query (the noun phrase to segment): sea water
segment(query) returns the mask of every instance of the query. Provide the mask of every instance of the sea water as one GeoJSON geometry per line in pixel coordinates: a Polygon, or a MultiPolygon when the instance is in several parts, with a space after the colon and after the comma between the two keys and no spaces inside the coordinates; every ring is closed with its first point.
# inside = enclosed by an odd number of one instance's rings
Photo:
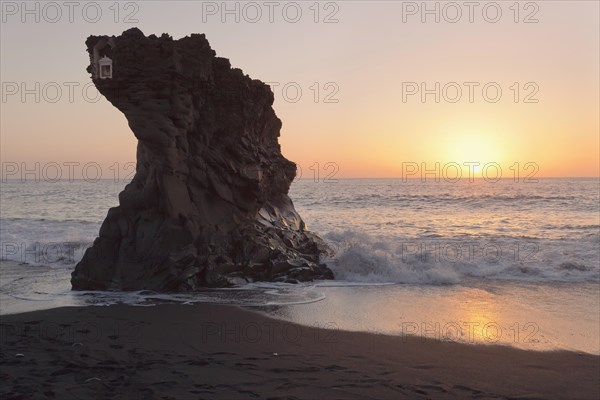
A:
{"type": "Polygon", "coordinates": [[[109,207],[116,206],[125,183],[111,180],[88,181],[82,180],[50,182],[10,180],[2,183],[0,194],[0,313],[5,314],[64,306],[103,305],[121,303],[145,306],[167,302],[191,303],[205,302],[254,306],[276,317],[294,322],[330,328],[428,337],[472,343],[504,344],[532,350],[568,349],[600,354],[600,184],[598,178],[550,178],[531,181],[504,179],[494,182],[479,179],[453,182],[413,179],[378,179],[298,180],[293,183],[289,195],[310,229],[325,239],[334,252],[325,260],[336,276],[336,281],[296,284],[256,283],[237,288],[185,294],[90,292],[70,292],[70,273],[96,235],[109,207]]]}

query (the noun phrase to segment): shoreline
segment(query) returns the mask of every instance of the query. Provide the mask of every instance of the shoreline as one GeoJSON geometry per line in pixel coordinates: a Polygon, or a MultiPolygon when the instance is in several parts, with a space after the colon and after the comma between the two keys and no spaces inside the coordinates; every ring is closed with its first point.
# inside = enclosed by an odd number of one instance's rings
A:
{"type": "Polygon", "coordinates": [[[379,398],[383,399],[436,398],[504,398],[508,397],[597,399],[600,395],[600,356],[566,351],[541,352],[494,345],[465,344],[412,336],[391,336],[373,333],[332,330],[325,326],[309,327],[269,317],[258,311],[237,306],[198,304],[184,306],[179,304],[146,307],[119,305],[106,306],[68,307],[1,316],[0,398],[90,398],[146,398],[157,397],[229,399],[234,398],[379,398]]]}

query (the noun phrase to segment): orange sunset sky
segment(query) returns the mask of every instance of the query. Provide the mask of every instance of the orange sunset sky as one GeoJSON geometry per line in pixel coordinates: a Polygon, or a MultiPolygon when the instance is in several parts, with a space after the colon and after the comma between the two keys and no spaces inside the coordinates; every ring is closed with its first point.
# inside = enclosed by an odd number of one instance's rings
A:
{"type": "Polygon", "coordinates": [[[102,17],[95,22],[75,8],[72,23],[66,9],[59,18],[54,9],[39,10],[39,19],[3,5],[1,33],[1,157],[3,163],[96,162],[103,166],[106,178],[113,177],[107,166],[135,161],[135,139],[121,113],[104,99],[93,102],[95,88],[83,88],[89,81],[85,40],[91,34],[117,35],[136,25],[147,35],[167,32],[177,39],[194,32],[205,33],[214,50],[253,78],[275,83],[275,111],[284,123],[280,140],[284,155],[298,164],[306,177],[311,164],[333,162],[339,166],[338,177],[400,177],[403,163],[433,163],[495,162],[502,166],[504,176],[512,176],[508,168],[517,161],[524,175],[523,164],[530,162],[540,167],[537,176],[599,176],[599,2],[587,1],[497,2],[502,16],[494,23],[496,9],[482,1],[470,20],[469,10],[457,2],[460,11],[444,7],[446,3],[427,2],[431,9],[439,8],[439,17],[422,13],[421,3],[362,1],[277,3],[271,16],[263,2],[244,8],[245,3],[228,3],[232,11],[224,14],[220,2],[156,1],[121,3],[118,12],[101,2],[102,17]],[[432,91],[439,81],[439,103],[434,92],[421,98],[421,84],[432,91]],[[35,89],[39,82],[39,94],[21,94],[21,88],[35,89]],[[465,82],[473,82],[472,102],[465,82]],[[494,103],[497,87],[503,92],[494,103]],[[457,101],[457,86],[463,93],[457,101]],[[57,100],[56,87],[63,89],[57,100]],[[69,100],[69,84],[74,88],[69,100]]]}

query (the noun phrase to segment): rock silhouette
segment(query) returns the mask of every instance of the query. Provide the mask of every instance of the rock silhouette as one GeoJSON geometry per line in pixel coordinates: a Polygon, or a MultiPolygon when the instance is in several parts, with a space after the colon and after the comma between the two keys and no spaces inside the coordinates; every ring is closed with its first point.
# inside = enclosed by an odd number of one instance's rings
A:
{"type": "Polygon", "coordinates": [[[321,239],[307,230],[287,193],[296,173],[296,165],[282,156],[278,142],[281,124],[272,107],[274,97],[268,85],[250,78],[223,58],[217,57],[203,34],[195,34],[174,41],[168,34],[146,36],[138,29],[133,27],[117,37],[90,36],[86,42],[93,82],[106,99],[123,112],[138,141],[136,174],[119,196],[119,206],[110,209],[92,246],[86,252],[72,274],[72,288],[78,290],[128,290],[187,291],[206,286],[219,287],[255,281],[282,281],[291,282],[334,278],[331,270],[318,262],[328,247],[321,239]],[[99,70],[99,58],[111,60],[110,73],[99,70]]]}

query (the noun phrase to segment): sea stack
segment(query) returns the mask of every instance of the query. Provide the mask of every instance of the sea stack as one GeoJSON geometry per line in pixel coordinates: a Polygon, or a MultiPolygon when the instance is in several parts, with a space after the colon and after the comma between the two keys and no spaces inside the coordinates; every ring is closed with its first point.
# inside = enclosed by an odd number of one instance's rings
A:
{"type": "Polygon", "coordinates": [[[287,193],[296,173],[296,165],[282,156],[278,139],[282,124],[272,108],[274,97],[268,85],[245,75],[242,70],[231,67],[229,60],[217,57],[203,34],[193,34],[175,41],[168,34],[146,36],[136,27],[118,36],[90,36],[85,43],[91,59],[88,71],[101,94],[124,114],[132,131],[138,140],[136,174],[119,195],[119,206],[110,209],[93,244],[85,253],[72,274],[72,288],[78,290],[126,290],[189,291],[202,287],[220,287],[256,281],[294,282],[333,278],[332,271],[319,261],[328,248],[321,239],[308,231],[287,193]]]}

